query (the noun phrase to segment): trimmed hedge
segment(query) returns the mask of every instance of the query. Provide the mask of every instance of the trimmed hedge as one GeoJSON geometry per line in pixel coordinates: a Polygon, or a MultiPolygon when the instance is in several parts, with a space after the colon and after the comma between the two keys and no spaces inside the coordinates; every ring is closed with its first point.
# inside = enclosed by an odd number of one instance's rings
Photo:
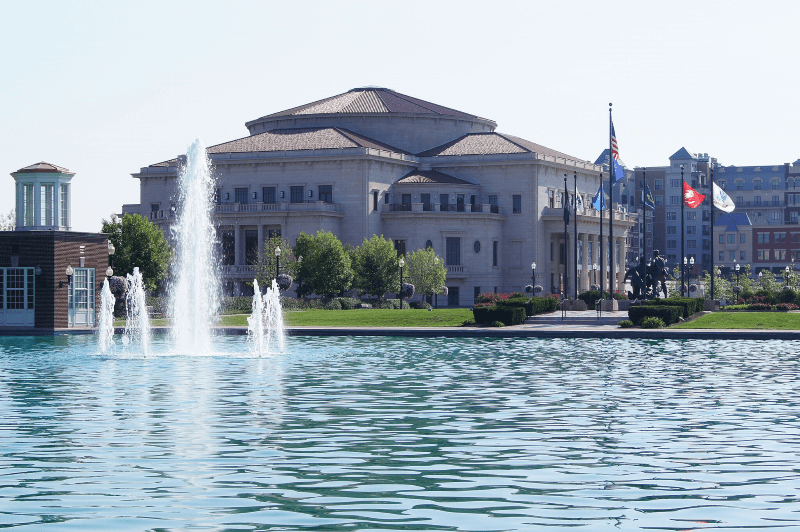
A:
{"type": "Polygon", "coordinates": [[[628,312],[630,320],[638,327],[646,317],[653,317],[660,318],[667,326],[679,321],[683,313],[683,307],[679,306],[671,306],[663,305],[646,305],[632,306],[628,312]]]}
{"type": "Polygon", "coordinates": [[[557,299],[550,297],[535,297],[531,298],[525,297],[515,297],[504,300],[496,301],[495,306],[506,308],[521,307],[525,309],[526,316],[532,316],[537,314],[556,311],[558,308],[558,303],[557,299]]]}
{"type": "MultiPolygon", "coordinates": [[[[642,306],[677,306],[683,309],[682,317],[686,318],[698,312],[702,312],[704,308],[704,298],[668,298],[666,299],[662,299],[650,300],[642,303],[642,306]]],[[[665,323],[670,324],[665,321],[665,323]]]]}
{"type": "Polygon", "coordinates": [[[525,319],[525,309],[521,306],[494,306],[490,307],[477,307],[473,308],[473,314],[476,323],[488,324],[497,321],[501,322],[506,325],[515,325],[523,323],[525,319]]]}

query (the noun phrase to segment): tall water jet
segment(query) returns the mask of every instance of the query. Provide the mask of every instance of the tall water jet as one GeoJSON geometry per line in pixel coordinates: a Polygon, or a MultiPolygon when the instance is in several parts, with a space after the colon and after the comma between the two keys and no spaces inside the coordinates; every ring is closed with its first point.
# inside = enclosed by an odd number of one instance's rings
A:
{"type": "Polygon", "coordinates": [[[267,335],[268,343],[274,347],[279,352],[283,352],[285,341],[285,331],[283,321],[282,308],[280,298],[280,290],[275,279],[273,279],[271,288],[267,289],[263,297],[264,305],[264,318],[267,330],[267,335]]]}
{"type": "Polygon", "coordinates": [[[251,314],[247,319],[248,325],[248,341],[251,347],[251,352],[260,356],[267,353],[268,349],[268,340],[265,334],[264,317],[264,306],[258,283],[254,278],[253,284],[254,292],[252,303],[251,314]]]}
{"type": "Polygon", "coordinates": [[[172,242],[175,248],[175,255],[171,269],[171,282],[169,286],[169,308],[173,323],[172,332],[174,347],[180,352],[197,354],[211,352],[211,328],[215,322],[220,303],[220,274],[216,257],[216,230],[213,222],[214,204],[214,180],[211,174],[209,161],[203,143],[198,139],[189,147],[184,165],[179,174],[179,194],[176,217],[171,229],[172,242]]]}
{"type": "Polygon", "coordinates": [[[114,344],[113,336],[114,332],[113,321],[114,317],[113,314],[115,301],[116,299],[110,289],[108,279],[104,279],[103,286],[101,292],[101,300],[98,333],[98,340],[99,348],[101,353],[107,353],[114,344]]]}
{"type": "Polygon", "coordinates": [[[138,267],[134,267],[133,274],[127,274],[126,317],[126,324],[124,334],[124,343],[128,345],[139,344],[142,354],[148,356],[150,337],[150,326],[149,317],[147,313],[143,279],[138,267]]]}

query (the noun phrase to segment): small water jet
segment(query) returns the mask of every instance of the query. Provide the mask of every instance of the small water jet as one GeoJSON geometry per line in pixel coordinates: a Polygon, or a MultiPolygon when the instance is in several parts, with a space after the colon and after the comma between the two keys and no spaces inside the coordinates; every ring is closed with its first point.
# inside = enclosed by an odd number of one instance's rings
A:
{"type": "Polygon", "coordinates": [[[250,351],[259,356],[266,354],[268,345],[267,339],[265,334],[264,315],[264,306],[257,279],[253,283],[254,292],[251,310],[251,315],[247,318],[248,326],[248,341],[250,345],[250,351]]]}
{"type": "Polygon", "coordinates": [[[114,307],[116,299],[112,292],[111,292],[108,279],[104,279],[101,295],[100,314],[98,322],[98,341],[100,352],[106,354],[114,344],[113,335],[114,335],[113,316],[114,307]]]}
{"type": "Polygon", "coordinates": [[[124,345],[139,345],[143,355],[147,356],[150,342],[150,326],[149,317],[147,313],[143,279],[138,267],[134,267],[133,274],[127,274],[126,317],[126,322],[123,339],[124,345]]]}
{"type": "Polygon", "coordinates": [[[283,352],[285,341],[285,333],[280,296],[280,289],[275,279],[273,279],[271,287],[267,289],[263,297],[264,305],[264,319],[267,329],[267,339],[269,344],[275,348],[277,352],[283,352]]]}

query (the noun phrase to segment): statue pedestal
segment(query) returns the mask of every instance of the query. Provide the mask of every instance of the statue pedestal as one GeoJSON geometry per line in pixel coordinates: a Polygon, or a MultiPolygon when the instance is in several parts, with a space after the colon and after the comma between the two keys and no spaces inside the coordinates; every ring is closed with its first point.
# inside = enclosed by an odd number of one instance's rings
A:
{"type": "Polygon", "coordinates": [[[719,311],[720,309],[720,300],[708,300],[708,299],[704,301],[704,311],[719,311]]]}
{"type": "Polygon", "coordinates": [[[585,301],[579,299],[577,300],[567,300],[562,302],[563,310],[570,311],[587,311],[587,305],[585,301]]]}
{"type": "Polygon", "coordinates": [[[615,312],[619,310],[619,306],[617,300],[613,299],[609,300],[601,300],[600,305],[601,311],[609,312],[613,311],[615,312]]]}

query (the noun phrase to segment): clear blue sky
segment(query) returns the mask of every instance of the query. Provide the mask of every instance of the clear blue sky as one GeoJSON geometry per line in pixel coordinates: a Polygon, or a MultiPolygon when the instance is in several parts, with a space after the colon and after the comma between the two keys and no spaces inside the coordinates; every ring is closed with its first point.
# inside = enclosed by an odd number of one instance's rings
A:
{"type": "Polygon", "coordinates": [[[198,137],[209,145],[245,136],[247,120],[367,85],[377,85],[497,121],[499,132],[510,133],[581,158],[594,160],[607,145],[607,104],[612,101],[621,156],[628,166],[661,166],[680,147],[713,155],[726,165],[782,164],[800,159],[798,87],[800,2],[689,1],[651,2],[548,1],[302,2],[233,1],[37,2],[0,0],[0,125],[0,169],[6,176],[0,185],[0,213],[13,208],[13,179],[8,174],[41,159],[73,170],[73,229],[98,232],[101,220],[128,203],[138,203],[138,181],[129,176],[141,167],[174,157],[198,137]]]}

